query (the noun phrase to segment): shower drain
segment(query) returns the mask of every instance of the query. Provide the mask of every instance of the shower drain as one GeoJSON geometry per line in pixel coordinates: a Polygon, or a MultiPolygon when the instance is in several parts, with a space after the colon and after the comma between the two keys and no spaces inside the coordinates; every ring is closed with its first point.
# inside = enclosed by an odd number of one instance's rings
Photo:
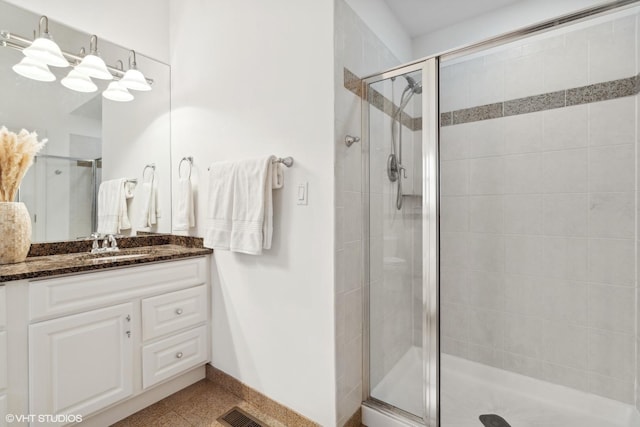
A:
{"type": "Polygon", "coordinates": [[[479,419],[485,427],[511,427],[508,422],[498,415],[494,414],[485,414],[479,416],[479,419]]]}
{"type": "Polygon", "coordinates": [[[237,407],[234,407],[217,420],[224,425],[230,427],[269,427],[269,426],[259,421],[244,411],[237,407]]]}

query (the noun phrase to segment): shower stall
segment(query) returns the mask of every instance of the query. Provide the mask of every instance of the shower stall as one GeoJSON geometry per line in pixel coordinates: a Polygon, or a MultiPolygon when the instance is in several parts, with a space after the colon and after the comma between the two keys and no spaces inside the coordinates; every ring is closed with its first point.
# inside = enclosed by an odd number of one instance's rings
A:
{"type": "Polygon", "coordinates": [[[572,15],[484,43],[374,75],[362,80],[364,238],[363,421],[367,426],[518,427],[640,427],[640,330],[638,276],[638,146],[640,131],[640,40],[640,8],[636,2],[618,2],[572,15]]]}

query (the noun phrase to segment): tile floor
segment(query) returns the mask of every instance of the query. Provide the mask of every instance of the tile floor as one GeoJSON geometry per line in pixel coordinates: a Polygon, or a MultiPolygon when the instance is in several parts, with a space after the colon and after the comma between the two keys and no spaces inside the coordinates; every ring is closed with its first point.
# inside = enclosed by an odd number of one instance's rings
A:
{"type": "Polygon", "coordinates": [[[204,379],[196,383],[116,423],[113,427],[223,427],[221,423],[217,422],[217,418],[224,414],[233,407],[237,406],[266,424],[270,427],[288,427],[282,423],[262,413],[254,407],[211,381],[204,379]]]}

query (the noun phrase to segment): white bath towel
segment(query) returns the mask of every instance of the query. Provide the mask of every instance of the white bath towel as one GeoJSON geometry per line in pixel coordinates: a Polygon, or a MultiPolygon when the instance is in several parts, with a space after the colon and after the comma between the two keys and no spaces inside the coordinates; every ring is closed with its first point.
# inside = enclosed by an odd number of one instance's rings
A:
{"type": "Polygon", "coordinates": [[[195,221],[192,186],[189,178],[179,178],[177,183],[176,200],[176,211],[173,218],[174,224],[173,229],[177,231],[186,231],[195,226],[195,221]]]}
{"type": "Polygon", "coordinates": [[[131,228],[131,226],[128,215],[125,191],[125,187],[126,179],[121,179],[109,180],[101,183],[98,194],[98,228],[97,232],[103,234],[118,234],[121,230],[125,230],[131,228]]]}
{"type": "Polygon", "coordinates": [[[157,187],[155,181],[155,175],[149,182],[145,182],[141,185],[140,196],[139,196],[142,204],[142,208],[139,214],[137,224],[140,229],[149,229],[156,225],[158,216],[157,205],[157,187]]]}
{"type": "Polygon", "coordinates": [[[278,175],[278,165],[273,163],[274,155],[257,159],[249,159],[236,162],[220,162],[212,164],[210,168],[207,213],[207,225],[203,244],[207,247],[257,255],[261,254],[263,249],[270,249],[273,230],[273,215],[272,192],[274,185],[274,174],[278,175]]]}

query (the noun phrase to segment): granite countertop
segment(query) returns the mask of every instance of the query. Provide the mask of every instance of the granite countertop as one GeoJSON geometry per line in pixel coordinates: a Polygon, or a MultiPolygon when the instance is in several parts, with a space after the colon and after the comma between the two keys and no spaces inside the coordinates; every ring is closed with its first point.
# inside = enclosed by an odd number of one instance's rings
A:
{"type": "Polygon", "coordinates": [[[127,266],[192,257],[208,255],[214,251],[202,246],[202,239],[197,238],[166,235],[152,235],[126,238],[118,240],[121,251],[101,254],[90,254],[91,240],[50,243],[33,244],[27,259],[22,263],[0,265],[0,282],[7,282],[26,279],[43,278],[72,273],[89,272],[104,269],[127,266]]]}

